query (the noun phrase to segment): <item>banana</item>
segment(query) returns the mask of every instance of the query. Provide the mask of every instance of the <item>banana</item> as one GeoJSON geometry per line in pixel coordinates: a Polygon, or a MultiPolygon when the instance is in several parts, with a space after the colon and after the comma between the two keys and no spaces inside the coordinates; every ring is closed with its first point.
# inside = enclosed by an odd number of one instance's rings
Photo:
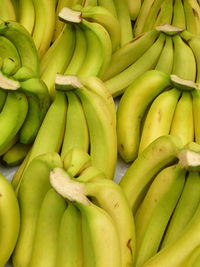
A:
{"type": "Polygon", "coordinates": [[[30,34],[29,33],[23,26],[16,22],[12,21],[7,21],[0,24],[0,35],[1,35],[9,39],[15,46],[19,54],[21,62],[21,65],[30,68],[37,77],[39,76],[39,59],[36,47],[35,46],[30,34]]]}
{"type": "Polygon", "coordinates": [[[23,93],[17,92],[8,92],[8,94],[3,108],[0,114],[0,129],[1,133],[0,142],[0,153],[7,145],[18,132],[20,129],[26,117],[28,109],[28,105],[26,97],[23,93]]]}
{"type": "Polygon", "coordinates": [[[178,76],[183,79],[195,81],[196,77],[196,63],[194,55],[192,50],[183,40],[180,35],[177,35],[172,37],[174,46],[174,61],[172,71],[172,73],[178,76]],[[182,56],[183,54],[184,56],[184,57],[182,56]]]}
{"type": "Polygon", "coordinates": [[[56,40],[59,35],[62,31],[64,27],[65,23],[60,20],[59,20],[58,16],[59,12],[63,9],[61,8],[67,7],[71,8],[79,1],[75,0],[58,0],[56,7],[55,20],[54,34],[52,39],[53,41],[56,40]]]}
{"type": "Polygon", "coordinates": [[[133,39],[133,33],[132,28],[130,15],[129,13],[128,2],[127,0],[123,1],[119,0],[113,0],[116,9],[117,17],[117,18],[119,22],[121,35],[120,42],[120,46],[122,46],[127,43],[133,39]]]}
{"type": "Polygon", "coordinates": [[[200,81],[200,57],[199,48],[198,50],[200,43],[200,39],[198,35],[191,34],[190,32],[186,30],[181,33],[181,36],[186,43],[190,46],[194,54],[196,62],[196,82],[199,83],[200,81]]]}
{"type": "Polygon", "coordinates": [[[1,112],[4,106],[7,96],[7,92],[5,90],[1,89],[0,90],[0,112],[1,112]]]}
{"type": "Polygon", "coordinates": [[[46,0],[32,0],[35,11],[35,23],[32,35],[35,44],[38,51],[40,57],[46,52],[50,45],[53,37],[55,24],[55,18],[56,0],[53,0],[50,2],[46,0]]]}
{"type": "Polygon", "coordinates": [[[159,26],[157,25],[170,24],[172,23],[173,11],[173,0],[165,0],[161,5],[158,12],[158,15],[155,21],[154,27],[159,26]]]}
{"type": "Polygon", "coordinates": [[[42,202],[39,213],[37,221],[36,229],[33,244],[33,248],[31,258],[29,265],[31,267],[38,267],[55,266],[56,262],[56,257],[58,237],[61,220],[66,208],[66,202],[63,197],[56,193],[52,187],[46,194],[42,202]]]}
{"type": "Polygon", "coordinates": [[[200,118],[200,92],[196,90],[195,89],[192,93],[193,110],[194,129],[194,139],[196,143],[200,144],[200,130],[198,124],[199,126],[200,120],[199,122],[200,118]]]}
{"type": "Polygon", "coordinates": [[[105,8],[117,18],[117,14],[115,5],[113,0],[98,0],[98,6],[101,6],[105,8]]]}
{"type": "Polygon", "coordinates": [[[4,166],[8,166],[10,167],[20,165],[23,160],[27,154],[30,149],[30,145],[25,145],[18,142],[12,146],[3,156],[1,160],[1,162],[4,166]]]}
{"type": "Polygon", "coordinates": [[[199,237],[197,234],[200,228],[200,205],[198,205],[197,209],[194,215],[186,226],[182,235],[169,246],[167,246],[145,263],[143,266],[144,267],[163,266],[161,267],[180,266],[184,266],[184,263],[192,251],[198,246],[200,242],[199,237]]]}
{"type": "Polygon", "coordinates": [[[0,175],[0,194],[1,198],[0,203],[0,237],[1,235],[0,244],[0,266],[4,266],[9,259],[13,251],[16,244],[19,232],[20,226],[20,215],[18,202],[13,189],[11,185],[5,177],[1,174],[0,175]]]}
{"type": "Polygon", "coordinates": [[[80,99],[84,110],[88,126],[89,133],[90,139],[90,153],[93,165],[103,171],[108,179],[113,179],[116,164],[117,152],[117,139],[115,125],[112,115],[108,106],[105,100],[100,96],[94,92],[82,86],[79,81],[74,79],[72,81],[70,76],[66,76],[58,75],[56,81],[56,88],[63,90],[74,90],[80,99]],[[102,141],[105,144],[102,147],[102,141]],[[71,87],[70,89],[67,87],[71,87]]]}
{"type": "Polygon", "coordinates": [[[185,14],[186,22],[186,29],[190,32],[194,34],[200,35],[200,7],[198,2],[193,0],[187,0],[183,2],[185,14]]]}
{"type": "Polygon", "coordinates": [[[156,65],[163,47],[165,39],[165,35],[161,33],[159,37],[154,43],[139,59],[124,70],[118,74],[104,82],[109,89],[112,95],[115,96],[122,94],[124,91],[135,79],[146,71],[154,68],[156,65]]]}
{"type": "Polygon", "coordinates": [[[66,75],[76,75],[79,71],[85,59],[87,48],[87,42],[86,38],[85,33],[82,28],[78,26],[80,25],[75,25],[75,45],[74,52],[68,66],[67,67],[64,73],[66,75]]]}
{"type": "Polygon", "coordinates": [[[173,14],[172,23],[170,23],[174,26],[179,27],[185,29],[186,27],[186,20],[185,15],[184,8],[182,0],[176,0],[174,1],[173,14]]]}
{"type": "Polygon", "coordinates": [[[120,30],[120,26],[119,22],[115,16],[105,8],[100,6],[94,6],[90,7],[83,8],[80,10],[81,14],[81,18],[85,19],[91,22],[95,22],[101,24],[108,32],[110,36],[112,44],[112,51],[116,51],[119,47],[120,43],[120,38],[121,34],[120,30]]]}
{"type": "Polygon", "coordinates": [[[138,152],[140,135],[140,127],[142,118],[148,106],[158,94],[162,92],[166,88],[170,86],[169,76],[162,72],[155,70],[150,71],[146,72],[136,79],[127,89],[120,100],[117,111],[117,125],[118,147],[118,152],[125,162],[129,162],[134,160],[137,156],[138,152]],[[132,105],[134,101],[134,106],[132,105]]]}
{"type": "Polygon", "coordinates": [[[19,54],[15,46],[10,40],[5,37],[1,35],[0,38],[0,54],[2,59],[9,58],[11,58],[17,63],[18,67],[18,69],[21,65],[20,55],[19,54]]]}
{"type": "Polygon", "coordinates": [[[148,190],[146,194],[144,199],[140,205],[135,215],[136,241],[136,253],[135,266],[141,266],[150,258],[157,253],[161,241],[170,218],[181,194],[184,186],[186,170],[183,169],[181,165],[177,164],[166,168],[159,172],[153,181],[148,190]],[[148,245],[151,241],[151,246],[148,245]]]}
{"type": "Polygon", "coordinates": [[[75,193],[74,188],[77,182],[72,180],[64,170],[59,168],[55,168],[50,175],[50,182],[53,188],[60,194],[65,198],[69,199],[70,201],[74,201],[74,203],[81,213],[82,219],[83,246],[83,256],[84,262],[82,263],[86,266],[105,266],[116,267],[121,266],[120,259],[121,261],[121,253],[119,243],[119,239],[117,231],[112,218],[105,210],[97,206],[90,201],[84,194],[84,190],[82,186],[78,187],[75,193]]]}
{"type": "Polygon", "coordinates": [[[50,48],[41,59],[41,78],[46,84],[49,90],[50,95],[54,97],[55,97],[54,83],[55,81],[56,73],[64,73],[70,61],[73,54],[75,43],[75,34],[73,26],[72,26],[68,24],[64,27],[63,31],[50,48]]]}
{"type": "MultiPolygon", "coordinates": [[[[67,173],[73,177],[78,177],[84,170],[90,167],[91,167],[91,159],[89,154],[83,150],[78,148],[73,148],[69,150],[63,160],[63,164],[64,168],[67,172],[67,173]]],[[[79,178],[75,178],[77,179],[79,178]]]]}
{"type": "Polygon", "coordinates": [[[66,118],[65,135],[64,135],[62,147],[61,152],[61,158],[64,158],[68,151],[72,148],[79,148],[87,152],[89,148],[89,136],[87,123],[86,119],[81,102],[74,92],[68,92],[66,93],[68,104],[67,114],[66,118]]]}
{"type": "Polygon", "coordinates": [[[64,133],[66,116],[67,110],[67,106],[66,99],[64,93],[60,92],[57,92],[57,95],[54,101],[48,110],[39,130],[36,138],[32,146],[31,151],[29,155],[26,163],[22,170],[22,173],[19,178],[18,175],[15,181],[15,190],[18,191],[21,182],[23,178],[23,172],[25,171],[32,159],[39,155],[50,152],[59,152],[62,144],[64,133]]]}
{"type": "MultiPolygon", "coordinates": [[[[153,29],[157,19],[159,17],[160,11],[162,14],[162,10],[161,5],[167,0],[161,1],[163,0],[154,0],[152,4],[147,17],[144,24],[143,31],[144,32],[148,31],[152,29],[153,29]]],[[[170,0],[166,1],[169,2],[170,2],[170,0]]],[[[167,12],[169,12],[168,9],[167,12]]],[[[169,6],[168,7],[169,9],[169,6]]]]}
{"type": "Polygon", "coordinates": [[[100,170],[93,166],[89,166],[91,167],[88,167],[81,172],[78,178],[78,181],[82,182],[86,182],[100,179],[106,179],[105,175],[100,170]]]}
{"type": "Polygon", "coordinates": [[[80,82],[84,85],[83,86],[99,95],[106,101],[112,117],[115,125],[116,125],[116,108],[114,100],[108,89],[105,85],[102,80],[97,77],[93,77],[95,76],[92,77],[80,78],[80,82]]]}
{"type": "Polygon", "coordinates": [[[0,15],[0,19],[4,21],[11,20],[16,21],[16,16],[14,8],[12,1],[13,0],[1,0],[1,6],[0,15]]]}
{"type": "Polygon", "coordinates": [[[171,218],[168,226],[162,241],[160,249],[161,249],[171,244],[180,237],[182,233],[183,233],[186,226],[189,222],[193,216],[200,202],[200,177],[198,172],[189,172],[188,176],[187,176],[183,191],[178,202],[173,214],[171,218]]]}
{"type": "Polygon", "coordinates": [[[200,258],[199,256],[200,252],[200,246],[197,246],[190,254],[186,260],[183,265],[183,267],[198,267],[200,258]]]}
{"type": "Polygon", "coordinates": [[[166,135],[158,138],[151,143],[137,158],[131,165],[125,173],[120,182],[120,185],[124,191],[130,203],[134,213],[136,212],[137,208],[145,194],[147,187],[150,182],[159,171],[170,163],[176,161],[178,155],[183,146],[179,138],[175,136],[170,135],[166,135]]]}
{"type": "Polygon", "coordinates": [[[181,140],[183,144],[184,145],[194,140],[194,132],[193,113],[193,107],[191,94],[188,92],[183,92],[181,97],[177,104],[176,108],[172,122],[170,134],[178,136],[181,140]]]}
{"type": "Polygon", "coordinates": [[[33,3],[33,0],[18,0],[19,12],[19,17],[17,21],[26,28],[28,32],[32,35],[33,29],[34,29],[35,21],[35,11],[33,3]]]}
{"type": "Polygon", "coordinates": [[[21,224],[19,236],[12,258],[13,265],[16,267],[19,266],[28,267],[30,263],[33,247],[33,243],[37,226],[38,217],[43,200],[46,194],[51,187],[49,181],[49,176],[50,170],[56,167],[62,167],[62,162],[58,154],[54,152],[44,154],[33,159],[26,170],[23,175],[23,179],[19,189],[18,196],[21,218],[21,224]],[[23,252],[26,251],[26,253],[23,252]]]}
{"type": "Polygon", "coordinates": [[[174,52],[172,38],[170,36],[166,36],[166,38],[164,46],[157,63],[155,67],[156,70],[159,70],[164,72],[168,74],[170,74],[172,71],[174,56],[173,58],[174,52]]]}
{"type": "Polygon", "coordinates": [[[128,4],[129,12],[131,20],[135,21],[138,16],[139,13],[141,8],[142,2],[141,0],[131,1],[133,0],[128,0],[128,4]]]}
{"type": "Polygon", "coordinates": [[[32,78],[37,78],[37,77],[31,69],[27,67],[23,66],[19,68],[14,74],[11,78],[20,82],[22,82],[32,78]]]}
{"type": "MultiPolygon", "coordinates": [[[[162,92],[160,95],[158,95],[151,105],[147,113],[147,115],[145,119],[142,131],[141,136],[139,147],[139,153],[140,153],[152,142],[160,136],[169,134],[170,132],[171,124],[174,119],[173,117],[177,110],[177,103],[179,99],[180,93],[180,91],[174,88],[170,90],[162,92]]],[[[177,135],[172,130],[171,134],[177,135]]],[[[176,127],[176,124],[173,126],[176,127]]],[[[177,136],[179,136],[178,133],[177,136]]]]}
{"type": "MultiPolygon", "coordinates": [[[[96,6],[97,4],[97,0],[86,0],[82,1],[82,3],[83,7],[92,6],[96,6]]],[[[79,0],[79,2],[80,2],[80,1],[79,0]]]]}
{"type": "Polygon", "coordinates": [[[115,51],[112,55],[110,63],[104,75],[103,76],[103,80],[107,80],[116,75],[127,68],[129,66],[141,57],[153,44],[157,38],[160,32],[155,29],[153,29],[153,30],[140,35],[135,38],[115,51]]]}
{"type": "Polygon", "coordinates": [[[75,206],[75,205],[68,201],[68,205],[62,217],[59,229],[57,249],[56,259],[56,263],[55,266],[58,267],[82,267],[83,265],[83,250],[82,237],[81,220],[81,216],[80,212],[75,206]]]}
{"type": "Polygon", "coordinates": [[[18,134],[16,134],[5,147],[2,151],[1,150],[0,156],[2,156],[8,152],[11,147],[15,145],[18,141],[19,137],[18,134]]]}
{"type": "Polygon", "coordinates": [[[13,58],[9,57],[10,58],[4,58],[1,68],[1,72],[4,73],[2,74],[8,77],[13,75],[14,74],[15,74],[18,69],[19,65],[18,67],[18,62],[16,62],[13,58]]]}
{"type": "Polygon", "coordinates": [[[37,99],[33,96],[27,96],[28,104],[28,112],[25,120],[19,132],[20,138],[20,142],[23,144],[31,144],[34,140],[36,136],[40,126],[42,122],[43,117],[41,117],[41,111],[40,106],[37,99]]]}

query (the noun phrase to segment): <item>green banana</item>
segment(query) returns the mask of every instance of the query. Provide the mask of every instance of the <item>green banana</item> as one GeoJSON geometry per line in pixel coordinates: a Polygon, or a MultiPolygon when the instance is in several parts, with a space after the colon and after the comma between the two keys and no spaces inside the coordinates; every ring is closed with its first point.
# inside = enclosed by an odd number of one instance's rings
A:
{"type": "Polygon", "coordinates": [[[117,13],[115,5],[113,0],[98,0],[98,6],[101,6],[105,8],[117,18],[117,13]]]}
{"type": "Polygon", "coordinates": [[[166,0],[161,4],[158,15],[155,21],[154,27],[159,26],[157,25],[170,24],[172,23],[173,11],[173,0],[166,0]]]}
{"type": "Polygon", "coordinates": [[[37,51],[33,41],[30,34],[29,33],[23,26],[16,22],[12,21],[6,21],[0,24],[0,35],[1,35],[9,39],[15,46],[19,54],[21,62],[21,65],[30,68],[37,77],[39,76],[39,59],[37,51]]]}
{"type": "Polygon", "coordinates": [[[132,0],[128,0],[128,4],[129,12],[131,19],[131,20],[135,21],[139,14],[141,8],[142,2],[142,0],[137,0],[133,2],[132,0]]]}
{"type": "Polygon", "coordinates": [[[23,66],[19,68],[12,77],[14,80],[18,80],[19,82],[27,80],[33,78],[37,78],[33,71],[30,68],[23,66]]]}
{"type": "Polygon", "coordinates": [[[13,43],[7,38],[1,35],[0,36],[0,54],[2,59],[7,58],[12,58],[18,65],[19,68],[21,65],[21,61],[20,56],[18,52],[18,51],[13,43]]]}
{"type": "Polygon", "coordinates": [[[135,215],[136,239],[136,253],[135,266],[142,266],[146,261],[157,253],[161,241],[170,218],[181,194],[184,186],[186,170],[183,169],[181,165],[177,164],[166,168],[160,171],[155,178],[151,184],[146,194],[144,199],[140,205],[135,215]]]}
{"type": "Polygon", "coordinates": [[[58,154],[54,152],[50,153],[47,153],[34,158],[30,163],[27,169],[23,174],[22,182],[19,189],[18,196],[21,218],[21,224],[19,236],[12,258],[12,260],[14,267],[21,266],[26,267],[30,266],[30,262],[33,248],[33,243],[35,236],[38,218],[41,206],[44,198],[47,192],[51,187],[49,181],[49,176],[50,170],[56,167],[62,167],[62,162],[58,154]],[[26,253],[23,252],[26,251],[26,253]]]}
{"type": "Polygon", "coordinates": [[[83,253],[84,265],[89,266],[94,266],[98,267],[107,265],[111,267],[116,267],[121,266],[120,262],[121,258],[121,253],[119,245],[119,239],[117,231],[112,218],[105,210],[99,207],[94,204],[84,195],[83,188],[80,186],[78,195],[74,190],[74,187],[77,182],[72,180],[64,170],[59,168],[55,168],[50,175],[50,182],[53,188],[60,194],[65,198],[69,199],[70,201],[74,201],[74,203],[81,213],[82,219],[83,246],[83,253]]]}
{"type": "Polygon", "coordinates": [[[133,213],[135,213],[141,201],[145,194],[148,185],[159,171],[169,164],[177,160],[177,157],[180,151],[183,147],[179,138],[175,136],[170,135],[166,135],[158,138],[151,143],[137,158],[126,171],[120,182],[120,185],[124,191],[126,195],[133,210],[133,213]]]}
{"type": "Polygon", "coordinates": [[[8,77],[13,75],[18,69],[18,62],[16,62],[13,58],[9,57],[10,58],[4,58],[1,68],[1,70],[3,74],[4,75],[8,77]]]}
{"type": "Polygon", "coordinates": [[[199,126],[200,120],[200,92],[196,90],[195,89],[192,93],[193,110],[194,129],[194,139],[196,143],[200,144],[200,130],[198,124],[199,126]]]}
{"type": "Polygon", "coordinates": [[[174,115],[172,122],[170,134],[178,136],[181,140],[183,144],[184,145],[190,142],[194,141],[194,132],[193,113],[193,107],[191,94],[188,92],[183,92],[181,97],[178,102],[174,115]]]}
{"type": "Polygon", "coordinates": [[[153,29],[153,30],[140,35],[135,38],[115,51],[112,55],[110,63],[104,75],[103,76],[103,80],[107,80],[116,75],[127,68],[129,66],[137,60],[152,46],[154,42],[157,38],[160,32],[155,29],[153,29]]]}
{"type": "Polygon", "coordinates": [[[18,92],[8,92],[8,94],[3,108],[0,114],[0,129],[1,133],[0,142],[0,152],[1,152],[18,132],[20,129],[26,117],[28,109],[28,104],[26,96],[22,93],[18,92]]]}
{"type": "Polygon", "coordinates": [[[118,146],[118,150],[120,155],[126,163],[134,160],[137,156],[138,152],[140,135],[140,127],[142,118],[148,106],[158,94],[162,92],[166,88],[170,86],[169,75],[159,71],[155,70],[150,71],[146,72],[137,78],[127,89],[120,100],[118,107],[117,114],[117,126],[118,146]]]}
{"type": "Polygon", "coordinates": [[[17,21],[16,20],[16,16],[14,8],[12,1],[13,0],[1,0],[1,6],[0,15],[0,19],[4,21],[9,20],[17,21]]]}
{"type": "Polygon", "coordinates": [[[0,89],[0,112],[1,112],[4,106],[7,96],[7,92],[4,90],[0,89]]]}
{"type": "Polygon", "coordinates": [[[18,202],[13,189],[11,185],[7,179],[1,174],[0,175],[0,194],[1,198],[0,203],[0,237],[1,235],[0,242],[0,265],[1,267],[5,266],[5,265],[9,259],[13,251],[16,244],[19,232],[20,226],[20,215],[18,202]]]}
{"type": "Polygon", "coordinates": [[[33,243],[33,248],[32,252],[31,259],[28,266],[33,267],[38,267],[55,266],[56,262],[56,258],[57,246],[59,232],[61,220],[66,208],[66,202],[63,197],[58,194],[52,187],[46,194],[41,204],[40,210],[38,216],[36,228],[35,235],[33,243]]]}
{"type": "MultiPolygon", "coordinates": [[[[162,92],[160,95],[158,95],[151,105],[148,111],[146,116],[141,134],[141,137],[139,147],[139,153],[141,153],[149,144],[160,136],[169,134],[170,132],[171,124],[173,120],[174,122],[174,113],[176,114],[178,102],[180,94],[180,91],[174,88],[170,90],[162,92]]],[[[173,132],[170,133],[175,135],[177,135],[173,132]]]]}
{"type": "Polygon", "coordinates": [[[164,46],[157,63],[155,67],[156,70],[159,70],[164,72],[168,74],[170,74],[172,71],[174,56],[174,52],[172,38],[170,36],[166,36],[166,38],[164,46]]]}
{"type": "Polygon", "coordinates": [[[200,250],[200,246],[197,246],[190,254],[182,266],[185,267],[198,267],[200,258],[199,257],[200,250]]]}
{"type": "Polygon", "coordinates": [[[157,40],[154,43],[139,59],[124,70],[110,79],[104,82],[109,89],[112,95],[115,96],[122,94],[125,90],[135,79],[146,71],[154,68],[156,65],[163,47],[165,39],[165,35],[161,33],[157,40]]]}
{"type": "Polygon", "coordinates": [[[162,241],[160,249],[161,249],[171,244],[180,237],[182,233],[183,233],[186,226],[189,222],[193,216],[200,202],[200,177],[198,172],[189,172],[189,174],[187,175],[185,184],[182,193],[175,209],[171,218],[168,226],[162,241]]]}
{"type": "Polygon", "coordinates": [[[61,152],[61,158],[64,158],[68,151],[72,148],[78,148],[82,149],[87,152],[89,148],[89,137],[88,128],[85,115],[83,109],[82,105],[79,99],[74,92],[68,92],[66,93],[68,104],[68,106],[66,120],[65,134],[63,140],[63,142],[61,152]]]}
{"type": "Polygon", "coordinates": [[[18,142],[12,146],[3,156],[1,160],[1,162],[4,166],[8,166],[10,167],[20,165],[23,160],[27,154],[30,149],[30,145],[25,145],[18,142]]]}
{"type": "Polygon", "coordinates": [[[83,265],[83,248],[82,239],[81,218],[80,211],[76,208],[74,204],[68,201],[68,205],[62,217],[59,229],[57,249],[56,259],[56,263],[55,266],[58,267],[82,267],[83,265]]]}

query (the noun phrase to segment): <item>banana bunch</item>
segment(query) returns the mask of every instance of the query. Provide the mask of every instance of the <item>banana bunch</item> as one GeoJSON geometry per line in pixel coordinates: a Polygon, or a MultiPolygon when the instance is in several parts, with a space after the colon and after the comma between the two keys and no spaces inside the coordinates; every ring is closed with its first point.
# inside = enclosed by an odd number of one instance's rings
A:
{"type": "Polygon", "coordinates": [[[0,257],[0,266],[3,267],[9,259],[13,251],[16,244],[19,232],[20,226],[20,214],[18,202],[13,189],[11,185],[5,177],[1,174],[0,175],[0,238],[0,252],[1,250],[0,257]]]}
{"type": "Polygon", "coordinates": [[[153,141],[160,136],[168,134],[178,136],[184,145],[193,141],[199,143],[199,116],[200,112],[199,105],[199,85],[189,80],[185,80],[176,75],[170,75],[158,70],[150,70],[141,75],[127,89],[121,98],[117,110],[117,126],[118,148],[119,154],[125,162],[129,162],[134,161],[137,156],[153,141]]]}
{"type": "Polygon", "coordinates": [[[135,221],[136,247],[134,266],[185,266],[184,263],[196,247],[200,244],[198,233],[200,225],[199,221],[200,189],[199,162],[200,164],[200,146],[192,141],[184,146],[178,137],[171,135],[165,135],[158,138],[149,145],[137,158],[128,169],[120,181],[120,185],[127,196],[133,212],[135,221]]]}
{"type": "Polygon", "coordinates": [[[107,266],[132,266],[134,261],[135,241],[135,228],[133,216],[128,202],[121,188],[114,181],[108,180],[102,172],[92,165],[92,160],[88,153],[80,149],[70,149],[63,160],[58,154],[54,152],[47,153],[34,158],[29,165],[25,172],[23,180],[19,189],[18,197],[21,217],[21,226],[18,241],[12,256],[13,267],[38,266],[88,266],[107,266]]]}
{"type": "Polygon", "coordinates": [[[169,74],[174,74],[188,80],[199,82],[199,71],[200,59],[198,47],[200,43],[200,39],[199,35],[190,33],[189,31],[167,24],[159,26],[134,38],[133,41],[126,44],[115,51],[112,55],[109,66],[102,78],[108,88],[114,97],[123,93],[135,80],[138,77],[146,71],[154,69],[162,71],[169,74]]]}
{"type": "Polygon", "coordinates": [[[48,110],[39,130],[36,138],[30,150],[23,162],[15,174],[12,180],[12,184],[17,193],[25,171],[31,161],[37,156],[45,153],[52,152],[60,153],[62,160],[71,148],[78,148],[90,154],[92,162],[92,164],[104,173],[108,179],[113,179],[115,171],[117,158],[117,146],[116,123],[116,111],[114,102],[112,97],[102,81],[98,77],[78,78],[75,76],[68,76],[57,74],[56,79],[56,86],[57,90],[56,97],[48,110]]]}
{"type": "MultiPolygon", "coordinates": [[[[140,6],[140,10],[136,14],[137,16],[134,24],[133,31],[135,36],[137,36],[144,32],[146,32],[154,28],[159,25],[168,24],[185,29],[194,34],[200,34],[200,6],[197,0],[183,0],[185,1],[179,0],[144,0],[140,6]]],[[[139,2],[138,0],[135,2],[139,2]]]]}

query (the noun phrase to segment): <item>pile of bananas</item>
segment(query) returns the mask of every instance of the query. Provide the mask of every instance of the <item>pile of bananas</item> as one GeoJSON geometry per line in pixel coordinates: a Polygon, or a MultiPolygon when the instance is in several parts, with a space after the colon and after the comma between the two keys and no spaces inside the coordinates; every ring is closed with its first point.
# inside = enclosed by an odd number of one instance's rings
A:
{"type": "Polygon", "coordinates": [[[0,267],[8,266],[9,262],[14,267],[161,267],[190,267],[199,265],[200,257],[200,139],[200,5],[197,0],[52,0],[1,0],[0,17],[0,163],[4,166],[18,166],[10,184],[4,176],[0,174],[0,267]],[[118,184],[115,180],[118,155],[126,167],[125,171],[118,184]]]}

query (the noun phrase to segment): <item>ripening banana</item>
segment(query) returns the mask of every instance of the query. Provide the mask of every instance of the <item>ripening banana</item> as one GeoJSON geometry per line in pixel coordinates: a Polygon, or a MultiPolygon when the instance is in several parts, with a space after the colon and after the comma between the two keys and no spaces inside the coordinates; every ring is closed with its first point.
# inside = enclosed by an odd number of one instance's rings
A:
{"type": "Polygon", "coordinates": [[[52,266],[52,267],[56,265],[56,257],[58,245],[57,245],[60,226],[63,214],[64,214],[67,204],[64,198],[60,195],[51,187],[45,195],[40,208],[37,221],[34,240],[33,241],[33,246],[31,258],[28,267],[41,267],[52,266]]]}
{"type": "Polygon", "coordinates": [[[192,97],[190,93],[191,92],[183,92],[177,104],[176,108],[172,122],[170,133],[170,134],[178,136],[181,140],[183,144],[184,145],[190,142],[194,141],[194,131],[193,108],[192,97]]]}
{"type": "Polygon", "coordinates": [[[200,176],[198,172],[189,172],[186,178],[185,184],[182,193],[175,209],[170,220],[164,236],[161,244],[160,249],[161,249],[171,244],[180,237],[188,223],[189,223],[195,212],[200,202],[200,176]]]}
{"type": "Polygon", "coordinates": [[[49,176],[50,170],[56,167],[62,167],[62,161],[57,153],[53,152],[44,154],[33,159],[24,173],[23,176],[22,182],[19,189],[18,196],[21,218],[21,224],[19,236],[12,258],[12,260],[14,267],[22,266],[23,267],[28,267],[30,263],[33,247],[33,242],[35,237],[36,227],[40,209],[44,198],[47,192],[51,187],[49,181],[49,176]]]}
{"type": "Polygon", "coordinates": [[[11,20],[16,21],[16,17],[15,10],[13,5],[13,1],[11,0],[1,0],[0,18],[0,20],[6,21],[11,20]]]}
{"type": "Polygon", "coordinates": [[[200,131],[199,127],[200,119],[200,92],[198,90],[194,90],[192,93],[193,110],[194,127],[194,139],[196,143],[200,144],[200,131]]]}
{"type": "Polygon", "coordinates": [[[133,0],[128,0],[128,7],[131,20],[135,21],[140,11],[142,3],[142,0],[138,0],[132,1],[133,0]]]}
{"type": "Polygon", "coordinates": [[[114,1],[115,0],[98,0],[98,6],[101,6],[105,8],[117,18],[117,14],[116,7],[114,1]]]}
{"type": "Polygon", "coordinates": [[[173,44],[171,36],[166,36],[166,38],[164,46],[159,58],[155,67],[156,70],[159,70],[168,74],[172,73],[173,62],[174,58],[174,53],[173,44]]]}
{"type": "Polygon", "coordinates": [[[174,88],[163,92],[159,95],[154,100],[149,109],[146,116],[141,134],[140,142],[139,147],[139,153],[141,153],[149,144],[160,136],[169,134],[174,115],[175,112],[176,114],[178,99],[179,101],[180,91],[174,88]]]}
{"type": "Polygon", "coordinates": [[[165,40],[165,35],[161,33],[159,36],[149,49],[137,60],[124,70],[111,78],[105,81],[106,86],[108,87],[112,95],[115,96],[122,94],[129,85],[134,82],[135,79],[146,71],[150,70],[155,68],[156,65],[163,47],[165,40]]]}
{"type": "Polygon", "coordinates": [[[65,210],[61,220],[59,230],[57,242],[57,250],[55,267],[82,267],[83,265],[83,250],[82,231],[81,227],[82,225],[81,220],[81,216],[80,212],[74,204],[70,202],[68,202],[68,206],[65,210]]]}
{"type": "Polygon", "coordinates": [[[35,11],[34,7],[33,0],[18,0],[18,4],[19,10],[18,19],[19,23],[25,27],[30,34],[32,34],[34,28],[35,20],[35,11]]]}
{"type": "Polygon", "coordinates": [[[112,218],[105,210],[99,207],[94,204],[85,196],[81,186],[74,193],[74,185],[76,188],[76,181],[72,180],[64,170],[59,168],[52,169],[50,176],[50,182],[53,188],[60,194],[65,198],[71,201],[74,201],[74,203],[81,213],[82,221],[83,249],[83,253],[84,265],[89,266],[97,266],[95,267],[105,266],[116,267],[121,266],[121,253],[119,243],[119,238],[116,227],[112,218]],[[79,191],[79,194],[75,193],[79,191]]]}
{"type": "Polygon", "coordinates": [[[182,266],[185,267],[198,267],[200,259],[200,245],[197,246],[197,247],[192,250],[194,251],[192,251],[184,262],[182,266]]]}
{"type": "Polygon", "coordinates": [[[184,186],[186,170],[184,170],[180,164],[176,164],[169,167],[165,168],[159,172],[151,184],[146,194],[144,199],[138,208],[135,215],[136,243],[136,253],[135,266],[142,266],[150,258],[156,254],[159,249],[159,246],[170,218],[175,208],[184,186]]]}
{"type": "Polygon", "coordinates": [[[173,12],[172,25],[178,27],[185,29],[186,27],[186,22],[185,13],[184,9],[183,2],[182,0],[176,0],[174,1],[173,12]]]}
{"type": "Polygon", "coordinates": [[[68,151],[73,148],[78,148],[83,150],[87,152],[89,149],[89,136],[87,123],[83,108],[81,103],[79,99],[75,93],[73,92],[67,92],[66,94],[68,106],[67,111],[66,121],[65,132],[63,140],[63,142],[60,154],[61,154],[61,158],[64,158],[68,151]]]}
{"type": "Polygon", "coordinates": [[[170,24],[172,23],[173,13],[173,2],[175,1],[171,0],[166,0],[161,4],[158,15],[155,22],[154,27],[160,25],[166,24],[170,24]]]}
{"type": "Polygon", "coordinates": [[[126,171],[120,182],[120,185],[124,191],[128,199],[134,213],[135,213],[147,190],[148,185],[154,178],[157,173],[166,166],[170,163],[176,160],[178,155],[180,151],[183,147],[179,138],[175,136],[170,135],[166,135],[158,138],[151,143],[137,158],[126,171]]]}
{"type": "Polygon", "coordinates": [[[107,80],[111,78],[127,68],[129,66],[141,57],[153,44],[157,38],[160,32],[155,29],[153,29],[153,30],[140,35],[118,49],[112,55],[110,63],[104,75],[103,76],[103,80],[107,80]]]}
{"type": "Polygon", "coordinates": [[[13,251],[16,244],[19,232],[20,226],[20,214],[18,202],[13,189],[11,185],[7,179],[1,174],[0,175],[0,237],[1,235],[0,242],[0,265],[1,267],[5,266],[5,265],[9,259],[13,251]]]}
{"type": "Polygon", "coordinates": [[[185,0],[184,2],[183,0],[184,9],[185,13],[186,27],[187,30],[192,33],[195,34],[199,35],[200,33],[200,7],[198,1],[190,0],[185,0]]]}
{"type": "MultiPolygon", "coordinates": [[[[52,152],[59,152],[62,144],[64,133],[67,108],[67,104],[65,94],[61,92],[57,92],[56,98],[55,99],[48,110],[39,130],[36,138],[33,144],[25,166],[23,166],[23,170],[22,173],[25,171],[29,164],[36,156],[41,155],[45,153],[52,152]]],[[[21,177],[16,178],[15,186],[15,190],[18,191],[21,182],[23,178],[23,174],[19,176],[21,177]]]]}
{"type": "Polygon", "coordinates": [[[142,118],[147,108],[154,98],[166,88],[170,86],[169,75],[159,71],[155,70],[151,70],[138,77],[127,89],[121,98],[118,106],[117,115],[117,126],[118,146],[118,150],[120,155],[126,163],[134,160],[137,156],[138,152],[140,136],[140,127],[142,118]]]}

